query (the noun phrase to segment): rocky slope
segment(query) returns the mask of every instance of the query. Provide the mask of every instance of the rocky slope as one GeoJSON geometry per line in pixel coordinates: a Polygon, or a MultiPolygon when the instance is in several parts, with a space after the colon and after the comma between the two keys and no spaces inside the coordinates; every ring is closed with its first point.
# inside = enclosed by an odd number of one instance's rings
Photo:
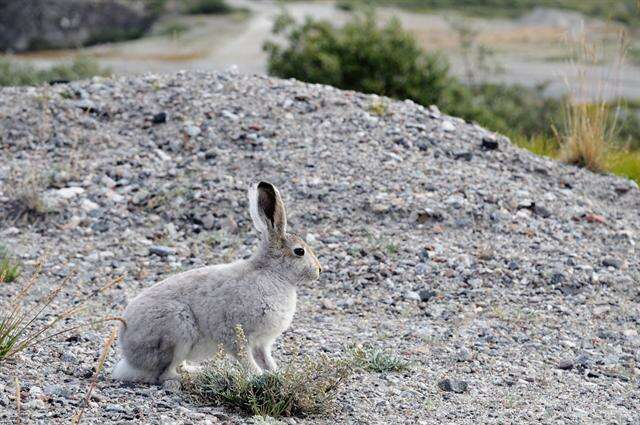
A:
{"type": "MultiPolygon", "coordinates": [[[[248,255],[256,240],[247,212],[246,186],[259,178],[278,184],[287,203],[291,227],[314,246],[325,271],[318,283],[300,289],[297,316],[274,353],[283,364],[296,346],[304,353],[341,356],[353,343],[369,343],[392,350],[414,362],[409,373],[360,373],[340,391],[334,417],[297,419],[288,423],[639,423],[640,302],[638,240],[640,236],[640,190],[627,180],[592,173],[532,155],[480,127],[440,114],[437,109],[299,82],[224,73],[181,73],[174,75],[92,81],[39,88],[8,88],[0,90],[0,239],[29,267],[46,254],[44,273],[34,297],[70,274],[72,283],[57,303],[61,309],[120,275],[125,280],[91,300],[87,311],[69,324],[117,313],[143,288],[176,271],[248,255]],[[33,214],[15,199],[28,184],[41,197],[46,214],[33,214]],[[468,383],[461,394],[444,390],[438,383],[446,378],[468,383]]],[[[48,342],[0,366],[0,423],[15,421],[14,376],[22,384],[22,423],[67,423],[81,403],[109,327],[95,327],[48,342]]],[[[84,424],[135,420],[139,423],[241,423],[249,420],[225,409],[195,406],[170,387],[120,386],[103,373],[84,416],[84,424]]],[[[17,293],[17,284],[0,285],[2,303],[17,293]]],[[[105,367],[110,368],[118,356],[112,351],[105,367]]]]}

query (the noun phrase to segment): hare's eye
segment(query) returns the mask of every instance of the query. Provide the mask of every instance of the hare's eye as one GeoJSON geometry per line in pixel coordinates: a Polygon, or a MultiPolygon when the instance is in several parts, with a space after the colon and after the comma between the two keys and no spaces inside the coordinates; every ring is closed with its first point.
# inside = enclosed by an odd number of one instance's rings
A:
{"type": "Polygon", "coordinates": [[[304,255],[305,254],[305,250],[302,248],[295,248],[293,251],[295,255],[299,256],[300,257],[304,255]]]}

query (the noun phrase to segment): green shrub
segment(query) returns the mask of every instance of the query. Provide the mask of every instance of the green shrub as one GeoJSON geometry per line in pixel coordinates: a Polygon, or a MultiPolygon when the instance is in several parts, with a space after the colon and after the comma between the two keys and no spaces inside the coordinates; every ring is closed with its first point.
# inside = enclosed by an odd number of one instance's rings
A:
{"type": "Polygon", "coordinates": [[[187,8],[187,12],[190,14],[223,14],[232,12],[233,8],[228,5],[224,0],[195,0],[191,1],[187,8]]]}
{"type": "Polygon", "coordinates": [[[239,363],[227,360],[221,355],[213,364],[203,371],[192,376],[183,375],[183,388],[197,403],[219,405],[224,405],[251,415],[269,416],[273,417],[290,416],[303,417],[329,413],[337,390],[341,383],[350,375],[350,365],[346,362],[322,356],[315,360],[308,357],[294,361],[280,370],[273,372],[266,371],[261,374],[252,374],[239,363]]]}
{"type": "Polygon", "coordinates": [[[72,62],[55,65],[47,69],[37,69],[30,65],[24,64],[18,64],[5,59],[0,59],[0,86],[31,86],[43,84],[55,80],[75,80],[84,79],[99,75],[103,76],[111,74],[109,70],[101,67],[96,61],[84,56],[78,56],[72,62]]]}
{"type": "Polygon", "coordinates": [[[449,82],[447,62],[437,55],[423,52],[410,33],[403,30],[397,20],[390,21],[386,26],[379,28],[372,13],[358,13],[343,27],[335,28],[328,22],[308,18],[299,26],[290,17],[283,15],[277,18],[273,33],[283,35],[289,43],[285,46],[269,41],[263,46],[269,55],[268,68],[270,73],[277,76],[330,85],[340,88],[400,98],[408,98],[425,105],[439,102],[449,82]]]}

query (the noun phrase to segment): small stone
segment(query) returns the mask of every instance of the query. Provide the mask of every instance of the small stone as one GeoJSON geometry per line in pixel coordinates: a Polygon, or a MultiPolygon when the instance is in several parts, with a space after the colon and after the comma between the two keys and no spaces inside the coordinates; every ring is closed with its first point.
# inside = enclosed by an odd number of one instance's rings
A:
{"type": "Polygon", "coordinates": [[[83,199],[81,203],[81,208],[86,212],[90,212],[95,210],[99,208],[98,204],[88,199],[83,199]]]}
{"type": "Polygon", "coordinates": [[[420,296],[417,292],[413,291],[408,291],[404,294],[404,298],[407,300],[415,301],[419,301],[421,300],[420,296]]]}
{"type": "Polygon", "coordinates": [[[457,160],[462,159],[466,161],[471,161],[472,157],[473,159],[473,155],[471,152],[465,151],[460,151],[458,152],[454,152],[454,158],[457,160]]]}
{"type": "Polygon", "coordinates": [[[456,130],[456,128],[454,124],[450,121],[446,120],[442,122],[441,126],[443,131],[448,132],[452,132],[456,130]]]}
{"type": "Polygon", "coordinates": [[[56,196],[57,196],[63,199],[71,199],[83,193],[84,193],[84,189],[80,187],[68,187],[66,188],[58,189],[56,192],[56,196]]]}
{"type": "Polygon", "coordinates": [[[464,347],[460,348],[456,354],[456,358],[458,362],[467,362],[471,361],[473,357],[471,352],[467,349],[467,348],[464,347]]]}
{"type": "Polygon", "coordinates": [[[490,150],[496,150],[499,148],[499,144],[497,140],[492,136],[484,136],[482,142],[481,146],[483,149],[490,150]]]}
{"type": "Polygon", "coordinates": [[[166,123],[167,119],[167,113],[165,112],[161,112],[154,115],[153,115],[152,119],[152,123],[155,124],[159,124],[166,123]]]}
{"type": "Polygon", "coordinates": [[[572,359],[563,359],[558,363],[557,368],[563,370],[570,370],[574,367],[574,363],[572,359]]]}
{"type": "Polygon", "coordinates": [[[602,264],[603,266],[608,267],[612,267],[618,269],[622,268],[624,263],[620,260],[615,258],[608,257],[608,258],[603,259],[602,264]]]}
{"type": "Polygon", "coordinates": [[[203,228],[207,230],[209,230],[213,229],[215,224],[215,220],[212,214],[208,213],[201,218],[203,228]]]}
{"type": "Polygon", "coordinates": [[[424,275],[428,273],[429,269],[428,265],[424,263],[420,263],[415,266],[415,271],[417,275],[424,275]]]}
{"type": "Polygon", "coordinates": [[[186,133],[192,138],[196,137],[201,134],[201,129],[198,127],[194,125],[188,125],[190,126],[186,126],[185,129],[186,133]]]}
{"type": "Polygon", "coordinates": [[[177,251],[173,248],[164,246],[156,245],[155,246],[151,246],[149,249],[150,254],[155,254],[159,256],[163,257],[171,255],[175,255],[177,251]]]}
{"type": "Polygon", "coordinates": [[[436,296],[436,292],[432,290],[423,289],[418,292],[419,297],[422,302],[427,302],[431,299],[436,296]]]}
{"type": "Polygon", "coordinates": [[[453,379],[446,378],[442,380],[438,383],[439,388],[444,391],[458,393],[462,393],[466,391],[468,387],[468,383],[464,381],[453,379]]]}

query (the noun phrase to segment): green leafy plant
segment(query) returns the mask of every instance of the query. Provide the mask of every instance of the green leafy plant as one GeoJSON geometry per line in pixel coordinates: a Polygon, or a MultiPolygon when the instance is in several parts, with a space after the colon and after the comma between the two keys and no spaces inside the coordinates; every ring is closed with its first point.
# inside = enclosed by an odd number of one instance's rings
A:
{"type": "Polygon", "coordinates": [[[410,366],[410,363],[404,359],[398,356],[386,351],[368,346],[354,348],[352,352],[353,365],[356,367],[367,371],[380,373],[385,372],[402,372],[408,370],[410,366]]]}

